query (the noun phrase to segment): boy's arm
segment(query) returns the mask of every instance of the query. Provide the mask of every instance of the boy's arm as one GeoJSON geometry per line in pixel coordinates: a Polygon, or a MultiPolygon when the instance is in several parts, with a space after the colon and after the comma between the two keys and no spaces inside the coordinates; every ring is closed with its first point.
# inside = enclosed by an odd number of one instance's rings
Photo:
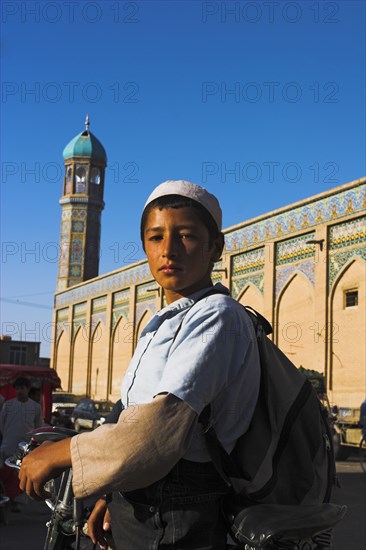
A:
{"type": "Polygon", "coordinates": [[[76,498],[80,498],[95,494],[109,493],[115,490],[128,491],[145,487],[165,476],[186,452],[197,417],[196,413],[183,401],[171,394],[161,394],[146,404],[131,406],[122,411],[118,423],[105,425],[89,433],[83,433],[71,439],[71,455],[73,471],[73,487],[76,498]]]}

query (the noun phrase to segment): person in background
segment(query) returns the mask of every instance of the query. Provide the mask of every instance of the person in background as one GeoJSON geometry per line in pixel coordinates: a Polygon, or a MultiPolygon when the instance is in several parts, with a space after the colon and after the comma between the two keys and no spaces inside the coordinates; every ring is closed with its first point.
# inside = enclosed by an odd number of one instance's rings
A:
{"type": "Polygon", "coordinates": [[[29,394],[28,394],[30,399],[31,399],[39,404],[41,403],[41,388],[34,386],[33,385],[30,389],[29,394]]]}
{"type": "Polygon", "coordinates": [[[16,397],[4,403],[0,413],[0,431],[2,434],[2,439],[0,447],[0,465],[3,466],[0,470],[0,479],[4,485],[6,495],[10,497],[13,511],[19,511],[19,507],[17,503],[14,499],[21,494],[17,473],[15,470],[4,465],[4,460],[15,453],[18,443],[26,438],[26,434],[31,430],[42,425],[42,421],[41,408],[39,404],[29,398],[30,382],[26,377],[18,377],[15,381],[13,385],[16,392],[16,397]]]}

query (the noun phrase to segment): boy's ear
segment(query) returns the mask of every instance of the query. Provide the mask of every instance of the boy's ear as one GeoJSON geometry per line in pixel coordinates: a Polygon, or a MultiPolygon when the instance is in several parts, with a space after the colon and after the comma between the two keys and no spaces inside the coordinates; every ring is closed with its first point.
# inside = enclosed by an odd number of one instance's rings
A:
{"type": "Polygon", "coordinates": [[[216,262],[221,258],[224,246],[224,236],[221,232],[218,237],[214,240],[213,245],[213,250],[212,259],[215,263],[216,262]]]}

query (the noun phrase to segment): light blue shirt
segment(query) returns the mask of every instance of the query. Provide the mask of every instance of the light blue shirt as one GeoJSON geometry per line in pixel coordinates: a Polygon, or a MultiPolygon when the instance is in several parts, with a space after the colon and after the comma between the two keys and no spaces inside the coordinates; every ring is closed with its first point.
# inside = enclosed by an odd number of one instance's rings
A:
{"type": "MultiPolygon", "coordinates": [[[[242,306],[228,295],[229,291],[218,283],[215,288],[227,294],[213,294],[195,302],[210,289],[205,289],[178,300],[164,308],[151,319],[143,331],[122,383],[121,396],[123,405],[128,406],[150,402],[157,394],[167,392],[173,394],[185,402],[199,415],[207,404],[211,403],[211,421],[221,442],[227,451],[231,452],[238,437],[246,431],[253,414],[259,391],[260,367],[256,338],[252,322],[242,306]]],[[[202,462],[210,460],[201,431],[203,427],[198,423],[184,459],[202,462]]]]}

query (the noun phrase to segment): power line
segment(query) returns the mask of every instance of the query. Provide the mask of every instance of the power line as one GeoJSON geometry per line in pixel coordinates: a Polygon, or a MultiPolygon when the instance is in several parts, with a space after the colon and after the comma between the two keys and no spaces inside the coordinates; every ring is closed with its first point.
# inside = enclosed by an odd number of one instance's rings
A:
{"type": "Polygon", "coordinates": [[[39,304],[25,301],[21,301],[17,299],[1,298],[0,299],[0,300],[4,302],[9,303],[16,305],[28,306],[29,307],[40,308],[44,309],[53,310],[53,306],[48,306],[44,304],[39,304]]]}

